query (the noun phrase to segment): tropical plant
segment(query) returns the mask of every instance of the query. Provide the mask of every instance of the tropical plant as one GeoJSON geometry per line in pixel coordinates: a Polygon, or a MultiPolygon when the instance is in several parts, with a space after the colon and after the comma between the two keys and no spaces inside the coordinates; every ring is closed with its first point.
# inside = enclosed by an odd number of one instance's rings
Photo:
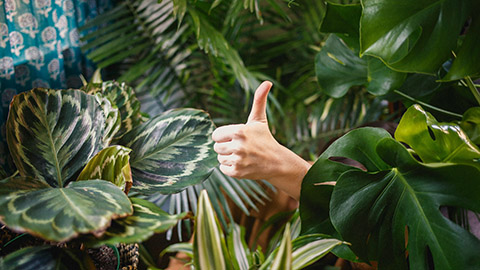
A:
{"type": "Polygon", "coordinates": [[[184,252],[193,260],[188,264],[193,264],[196,269],[293,269],[302,269],[320,259],[335,247],[346,243],[336,239],[328,238],[320,234],[314,234],[297,237],[301,228],[297,226],[292,232],[290,223],[287,223],[281,235],[284,235],[281,239],[270,253],[265,254],[258,248],[252,252],[245,242],[244,232],[244,228],[234,223],[230,224],[227,239],[225,237],[209,199],[207,191],[202,191],[198,203],[199,208],[195,223],[195,235],[193,243],[181,243],[173,245],[164,250],[164,253],[171,252],[184,252]]]}
{"type": "MultiPolygon", "coordinates": [[[[107,244],[136,243],[147,239],[156,232],[163,232],[175,225],[185,214],[169,215],[153,204],[137,197],[143,195],[178,192],[207,178],[216,164],[210,135],[214,125],[204,111],[191,109],[172,110],[147,120],[142,114],[132,87],[115,82],[105,82],[100,84],[90,84],[83,90],[57,90],[37,88],[14,97],[7,122],[7,141],[12,157],[18,170],[16,174],[0,181],[1,222],[13,231],[24,232],[53,243],[68,243],[69,248],[85,245],[91,247],[107,244]]],[[[49,252],[57,252],[59,247],[51,246],[31,248],[28,256],[24,256],[26,251],[18,251],[1,260],[2,269],[28,269],[51,269],[64,263],[58,256],[82,262],[73,251],[65,250],[67,257],[60,255],[45,255],[49,252]]]]}
{"type": "Polygon", "coordinates": [[[450,211],[473,217],[480,212],[478,197],[480,173],[478,165],[480,154],[477,135],[479,92],[473,81],[479,76],[480,64],[465,60],[478,54],[473,44],[478,44],[479,3],[472,1],[404,1],[401,6],[386,0],[377,1],[363,0],[357,5],[342,5],[328,3],[321,30],[332,33],[316,58],[317,81],[328,94],[338,97],[363,89],[379,98],[393,101],[402,100],[405,105],[416,103],[422,104],[410,106],[401,119],[393,139],[385,130],[373,128],[353,130],[333,143],[318,159],[303,181],[300,210],[304,233],[326,233],[351,242],[351,249],[333,250],[341,257],[368,262],[377,261],[379,269],[475,269],[480,267],[479,255],[469,250],[479,250],[480,240],[468,231],[469,219],[450,215],[450,211]],[[339,157],[357,162],[357,167],[335,161],[339,157]],[[432,114],[451,123],[438,122],[432,114]],[[334,187],[324,182],[337,182],[334,187]],[[402,143],[408,144],[408,150],[402,143]]]}

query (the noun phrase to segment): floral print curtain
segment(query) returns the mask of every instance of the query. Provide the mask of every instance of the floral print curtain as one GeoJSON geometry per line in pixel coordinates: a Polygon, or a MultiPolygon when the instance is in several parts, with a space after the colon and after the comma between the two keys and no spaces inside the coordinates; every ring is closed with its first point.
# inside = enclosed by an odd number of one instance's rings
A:
{"type": "Polygon", "coordinates": [[[9,103],[15,94],[37,87],[41,87],[57,89],[62,88],[75,88],[81,86],[80,74],[87,78],[93,73],[93,68],[81,52],[78,27],[105,10],[109,5],[109,0],[0,0],[0,129],[0,166],[5,168],[7,154],[5,132],[5,122],[7,117],[9,103]]]}

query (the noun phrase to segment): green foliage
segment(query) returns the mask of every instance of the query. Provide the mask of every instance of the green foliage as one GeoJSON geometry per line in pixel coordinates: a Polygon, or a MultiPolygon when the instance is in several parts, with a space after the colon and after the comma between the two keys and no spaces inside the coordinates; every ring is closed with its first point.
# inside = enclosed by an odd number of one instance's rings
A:
{"type": "Polygon", "coordinates": [[[462,156],[455,156],[459,149],[473,145],[468,138],[458,141],[458,137],[466,137],[465,133],[455,125],[439,124],[417,105],[411,107],[403,117],[397,130],[396,138],[408,142],[424,162],[436,162],[432,164],[419,162],[398,142],[383,130],[375,128],[363,128],[351,131],[333,143],[321,156],[306,176],[302,185],[301,210],[302,221],[306,231],[329,232],[338,232],[344,240],[352,243],[351,249],[364,261],[378,261],[380,269],[407,269],[408,266],[415,269],[449,269],[453,267],[466,268],[480,265],[476,251],[480,246],[480,241],[466,230],[451,221],[439,211],[443,205],[480,212],[477,195],[480,190],[478,165],[471,162],[465,162],[462,156]],[[433,141],[427,126],[438,128],[447,125],[450,134],[440,135],[435,131],[436,143],[442,142],[452,147],[432,146],[433,141]],[[441,151],[452,159],[422,157],[428,152],[432,155],[433,151],[441,151]],[[335,187],[325,186],[326,181],[336,181],[335,187]],[[328,198],[331,192],[331,199],[318,198],[320,192],[328,198]],[[460,249],[465,250],[459,257],[456,251],[460,249]],[[322,209],[319,215],[314,213],[315,209],[322,209]],[[408,262],[404,259],[408,250],[408,262]],[[342,157],[344,161],[339,161],[337,157],[342,157]]]}
{"type": "Polygon", "coordinates": [[[466,111],[463,116],[462,120],[460,123],[460,127],[466,132],[468,136],[475,144],[480,145],[480,108],[478,107],[473,107],[466,111]]]}

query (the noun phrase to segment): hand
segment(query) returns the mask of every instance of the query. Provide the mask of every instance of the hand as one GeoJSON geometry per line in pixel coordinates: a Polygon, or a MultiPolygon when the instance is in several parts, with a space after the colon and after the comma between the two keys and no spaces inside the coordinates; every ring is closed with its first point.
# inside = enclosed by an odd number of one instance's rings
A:
{"type": "Polygon", "coordinates": [[[294,198],[298,200],[300,193],[301,183],[304,177],[311,165],[307,162],[277,142],[269,130],[266,112],[266,105],[268,93],[272,86],[271,82],[265,81],[256,89],[252,108],[246,124],[241,124],[224,126],[215,130],[212,137],[215,142],[214,149],[218,154],[218,160],[220,163],[220,170],[226,175],[237,178],[245,178],[255,180],[264,179],[281,189],[294,198]]]}

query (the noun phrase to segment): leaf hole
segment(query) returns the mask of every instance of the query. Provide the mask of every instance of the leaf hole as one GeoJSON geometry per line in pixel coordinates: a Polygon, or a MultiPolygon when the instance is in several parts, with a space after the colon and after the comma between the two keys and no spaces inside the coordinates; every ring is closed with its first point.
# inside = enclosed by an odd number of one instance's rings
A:
{"type": "Polygon", "coordinates": [[[435,270],[434,264],[433,257],[432,253],[429,247],[430,246],[426,246],[425,256],[425,260],[427,265],[427,269],[431,270],[435,270]]]}
{"type": "Polygon", "coordinates": [[[430,126],[428,126],[428,130],[429,134],[433,141],[434,140],[435,142],[436,138],[436,137],[433,131],[430,126]]]}

